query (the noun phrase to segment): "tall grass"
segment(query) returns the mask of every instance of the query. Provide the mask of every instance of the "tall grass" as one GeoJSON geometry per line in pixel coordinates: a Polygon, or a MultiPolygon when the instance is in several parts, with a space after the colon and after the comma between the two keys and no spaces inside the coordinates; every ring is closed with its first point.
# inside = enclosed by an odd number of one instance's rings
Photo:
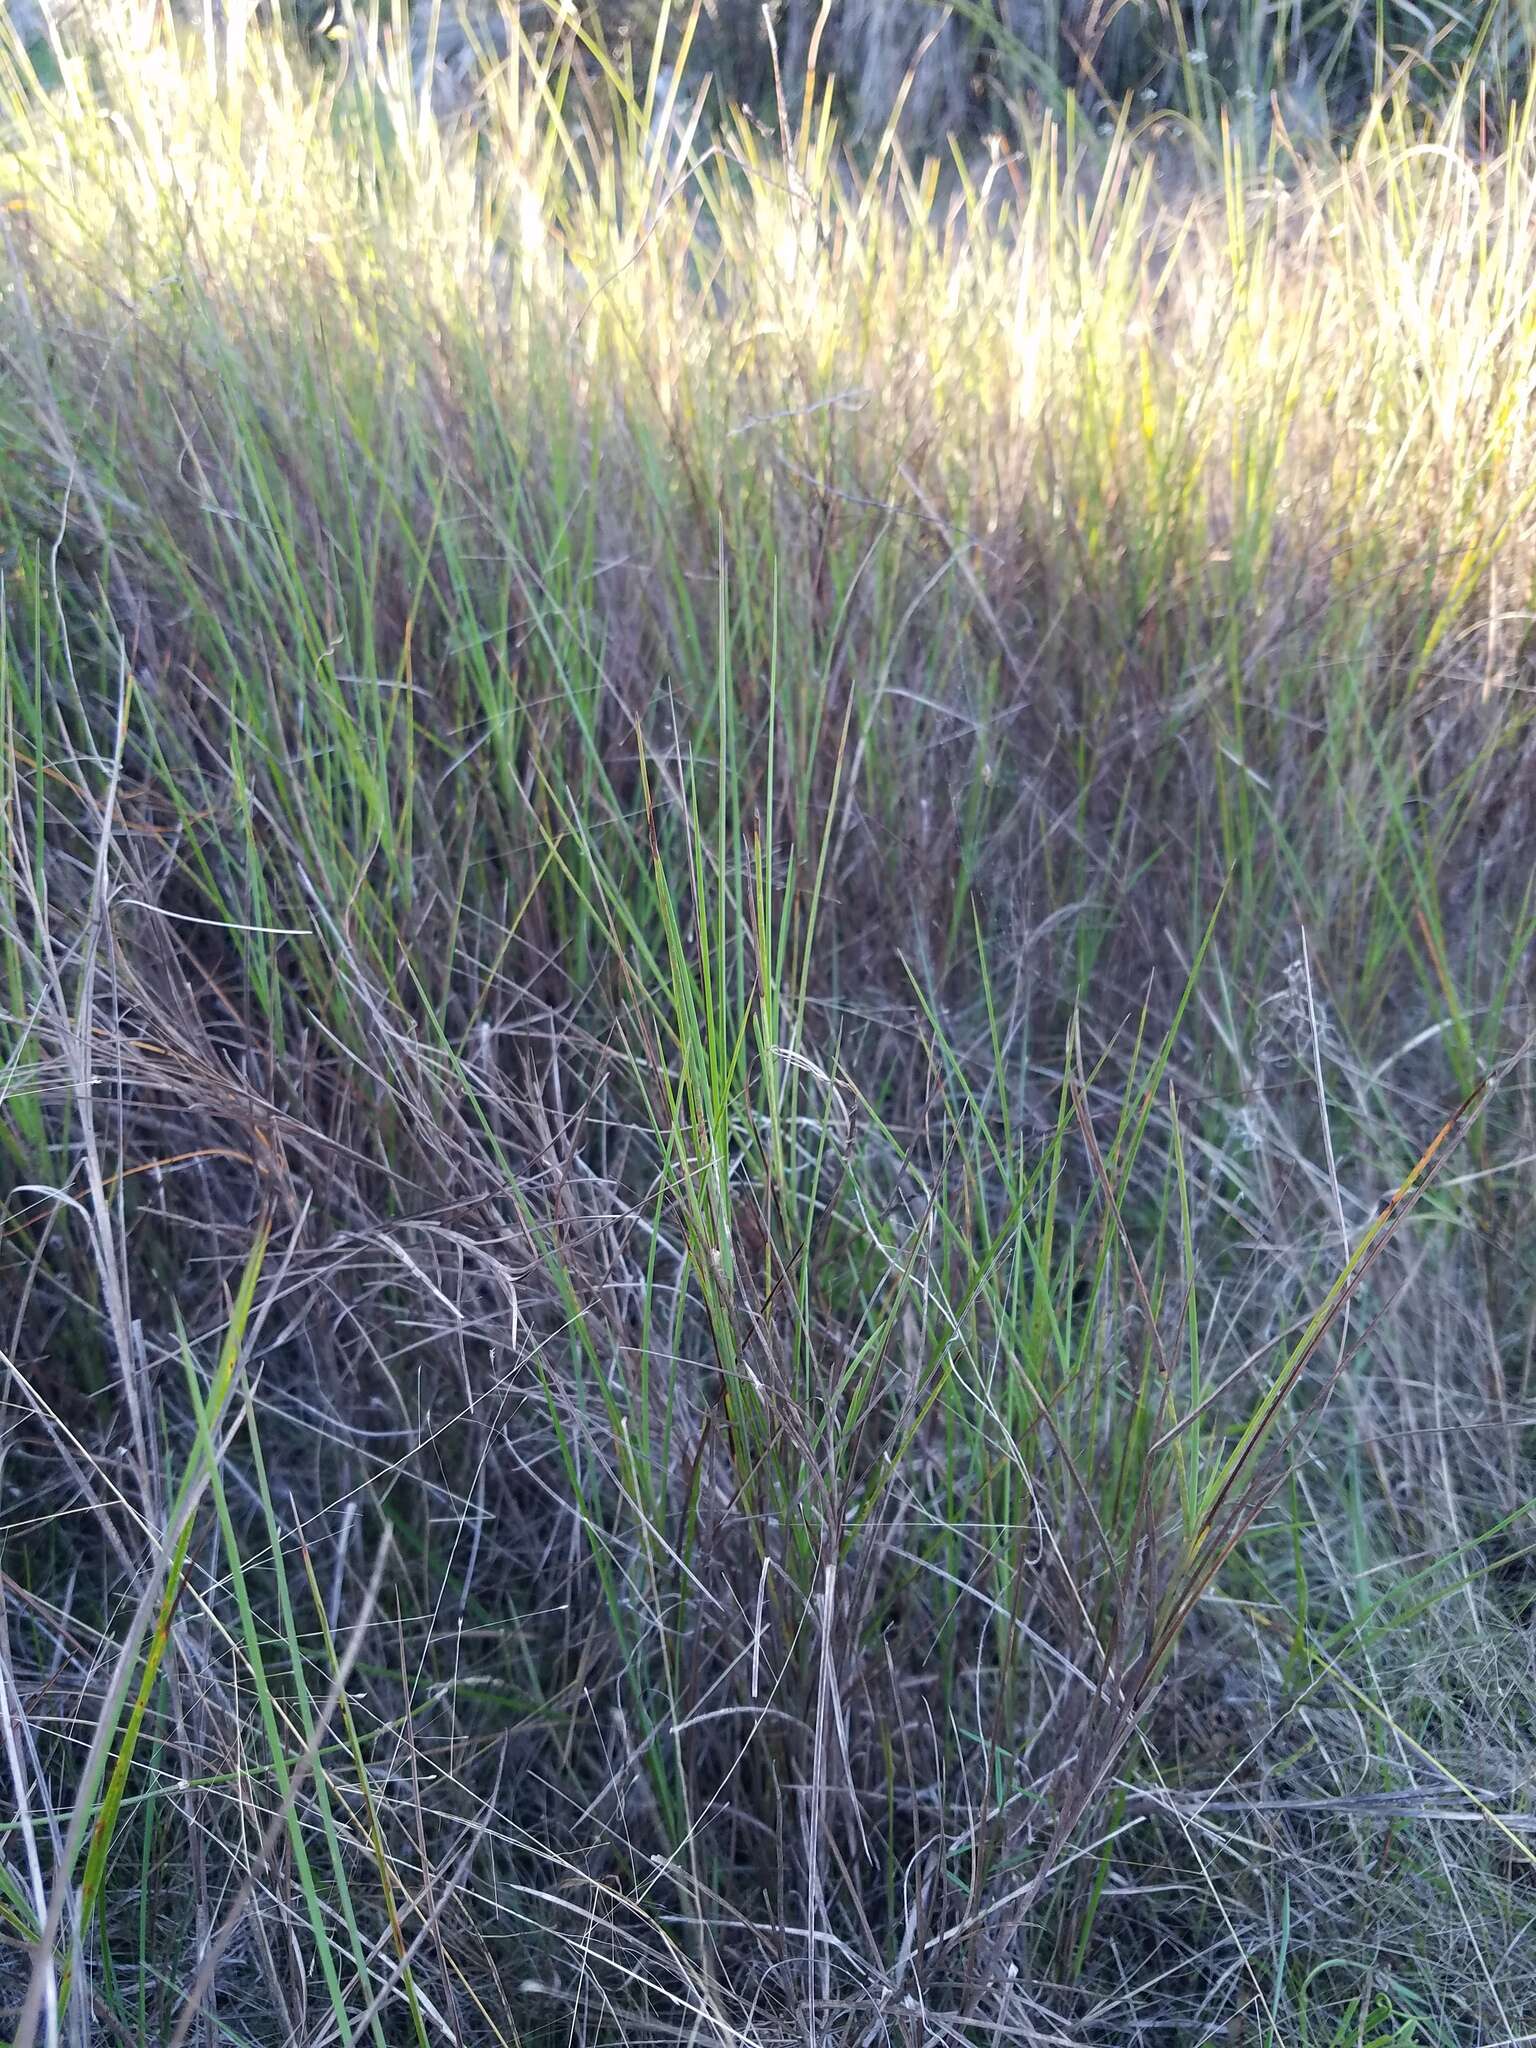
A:
{"type": "Polygon", "coordinates": [[[1220,131],[1208,172],[1122,126],[1089,163],[1071,127],[947,168],[907,160],[893,126],[851,162],[818,86],[776,134],[599,45],[518,40],[457,122],[438,119],[403,42],[363,29],[328,70],[261,28],[210,51],[151,13],[5,68],[0,339],[4,1382],[4,1759],[15,1810],[0,1839],[12,2041],[267,2042],[1499,2042],[1528,2024],[1531,1247],[1531,618],[1536,141],[1519,106],[1492,158],[1390,96],[1323,170],[1220,131]]]}
{"type": "MultiPolygon", "coordinates": [[[[1252,137],[1275,121],[1319,143],[1332,127],[1344,135],[1385,90],[1440,105],[1458,83],[1480,126],[1528,81],[1536,18],[1531,0],[1368,0],[1121,0],[951,0],[770,0],[710,0],[691,39],[681,11],[646,0],[573,0],[563,13],[614,44],[661,50],[690,77],[709,73],[728,98],[771,111],[778,89],[796,106],[806,66],[832,81],[840,110],[854,132],[873,139],[895,110],[907,146],[942,150],[953,133],[973,141],[994,129],[1012,131],[1021,103],[1062,109],[1070,101],[1098,118],[1126,99],[1210,121],[1223,111],[1252,137]]],[[[431,55],[437,93],[450,98],[473,73],[475,52],[508,50],[497,0],[381,0],[384,17],[408,21],[420,57],[431,55]]],[[[283,11],[314,28],[337,12],[315,0],[278,0],[283,11]]],[[[227,0],[232,7],[261,5],[263,0],[227,0]]]]}

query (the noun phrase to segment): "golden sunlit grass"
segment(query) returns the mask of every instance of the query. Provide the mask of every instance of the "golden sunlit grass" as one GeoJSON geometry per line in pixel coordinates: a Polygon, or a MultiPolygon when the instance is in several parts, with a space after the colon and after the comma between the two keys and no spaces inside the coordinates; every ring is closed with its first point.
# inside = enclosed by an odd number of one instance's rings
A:
{"type": "Polygon", "coordinates": [[[135,8],[78,43],[6,55],[0,165],[0,541],[5,563],[0,941],[2,1758],[16,1818],[0,1825],[0,1975],[14,2040],[158,2042],[1282,2042],[1308,2048],[1514,2040],[1536,2002],[1529,1949],[1531,1279],[1532,593],[1536,135],[1522,106],[1473,148],[1466,106],[1383,101],[1339,155],[1251,154],[1233,128],[1045,126],[1017,146],[918,165],[886,133],[847,151],[816,79],[770,129],[642,56],[518,34],[457,116],[435,113],[406,46],[349,18],[321,61],[256,25],[211,49],[135,8]]]}

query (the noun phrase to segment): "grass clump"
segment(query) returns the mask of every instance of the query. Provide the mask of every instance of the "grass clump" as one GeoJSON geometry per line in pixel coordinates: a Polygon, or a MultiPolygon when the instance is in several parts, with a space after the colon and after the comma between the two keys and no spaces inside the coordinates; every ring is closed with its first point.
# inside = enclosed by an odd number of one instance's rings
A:
{"type": "Polygon", "coordinates": [[[9,51],[3,165],[3,1000],[5,1757],[15,1811],[0,1840],[11,2039],[265,2042],[1500,2041],[1530,2013],[1529,1662],[1531,1023],[1532,130],[1518,106],[1491,161],[1392,97],[1325,171],[1223,140],[1213,173],[1179,180],[1125,127],[1090,166],[1067,130],[941,173],[885,137],[854,164],[821,92],[775,136],[596,46],[508,41],[467,122],[439,120],[401,42],[368,36],[325,72],[262,28],[213,52],[137,14],[36,72],[9,51]]]}

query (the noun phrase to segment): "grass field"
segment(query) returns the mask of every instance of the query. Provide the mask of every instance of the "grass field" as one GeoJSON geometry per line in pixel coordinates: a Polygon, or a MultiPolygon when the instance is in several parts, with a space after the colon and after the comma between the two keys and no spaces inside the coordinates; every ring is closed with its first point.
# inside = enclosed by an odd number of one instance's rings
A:
{"type": "Polygon", "coordinates": [[[1423,2048],[1536,2041],[1536,1534],[1530,1430],[1536,1399],[1536,860],[1536,110],[1449,89],[1438,111],[1388,93],[1337,148],[1303,156],[1276,125],[1045,119],[1027,140],[923,164],[875,134],[847,154],[818,87],[760,117],[564,39],[521,47],[441,123],[396,48],[361,31],[323,66],[262,29],[217,51],[126,9],[113,30],[0,59],[0,2032],[21,2044],[588,2044],[1423,2048]]]}

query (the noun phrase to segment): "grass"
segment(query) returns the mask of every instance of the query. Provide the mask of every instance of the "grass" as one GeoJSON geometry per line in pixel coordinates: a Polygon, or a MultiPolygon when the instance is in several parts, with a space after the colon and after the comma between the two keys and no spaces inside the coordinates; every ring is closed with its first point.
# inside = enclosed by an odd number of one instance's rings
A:
{"type": "Polygon", "coordinates": [[[132,14],[87,44],[5,59],[0,282],[2,1225],[0,2005],[12,2043],[1059,2042],[1401,2048],[1528,2039],[1536,1840],[1530,1819],[1533,1074],[1530,393],[1536,386],[1536,134],[1517,103],[1482,149],[1455,94],[1437,116],[1388,93],[1342,155],[1251,154],[1240,133],[1048,125],[1013,151],[913,163],[890,132],[845,156],[822,91],[777,134],[596,48],[520,45],[458,122],[438,121],[388,38],[322,70],[263,28],[219,54],[132,14]]]}
{"type": "MultiPolygon", "coordinates": [[[[1021,103],[1112,118],[1121,101],[1179,111],[1207,128],[1224,116],[1253,144],[1276,124],[1317,144],[1344,133],[1386,92],[1442,108],[1454,90],[1462,94],[1474,128],[1480,132],[1528,79],[1536,16],[1531,0],[1493,0],[1471,7],[1449,0],[1340,0],[1134,0],[1111,6],[1100,0],[963,0],[892,7],[881,1],[713,0],[694,22],[652,0],[586,0],[563,10],[618,47],[637,47],[642,68],[654,47],[692,83],[708,73],[724,96],[773,113],[776,88],[796,110],[807,62],[833,89],[841,120],[858,141],[877,138],[899,100],[899,129],[908,148],[945,150],[952,134],[973,147],[991,128],[1015,129],[1021,103]]],[[[434,50],[434,92],[450,101],[472,88],[477,47],[506,51],[495,0],[422,0],[414,9],[404,0],[419,51],[434,50]]],[[[313,26],[332,17],[316,0],[291,0],[287,11],[313,26]]]]}

